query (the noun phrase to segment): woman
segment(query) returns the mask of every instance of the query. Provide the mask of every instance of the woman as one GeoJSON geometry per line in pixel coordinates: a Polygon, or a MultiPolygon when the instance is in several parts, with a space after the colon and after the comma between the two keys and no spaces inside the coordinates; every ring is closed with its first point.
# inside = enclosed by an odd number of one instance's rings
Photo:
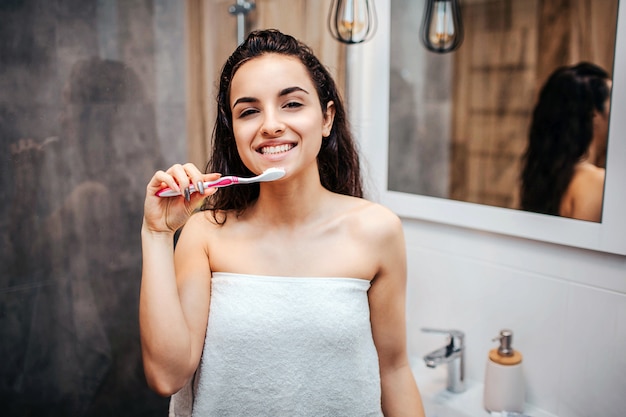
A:
{"type": "Polygon", "coordinates": [[[533,113],[528,144],[523,163],[521,194],[521,208],[525,210],[597,222],[601,219],[605,169],[593,163],[605,157],[610,104],[609,100],[611,83],[607,72],[593,64],[584,62],[577,65],[561,67],[552,74],[543,87],[533,113]]]}
{"type": "Polygon", "coordinates": [[[254,32],[232,53],[221,73],[213,151],[206,175],[191,164],[177,165],[155,174],[148,184],[142,232],[143,262],[140,320],[145,373],[150,386],[162,395],[174,395],[170,408],[173,415],[205,415],[392,416],[424,416],[420,398],[407,358],[405,326],[406,258],[401,223],[388,209],[363,199],[357,150],[347,126],[346,114],[333,80],[308,47],[289,36],[274,30],[254,32]],[[202,181],[218,179],[221,173],[245,176],[258,175],[269,167],[282,167],[287,173],[280,181],[218,189],[202,187],[202,181]],[[165,186],[181,191],[184,197],[161,198],[154,195],[165,186]],[[173,255],[173,232],[184,226],[173,255]],[[199,192],[189,194],[189,184],[195,184],[199,192]]]}

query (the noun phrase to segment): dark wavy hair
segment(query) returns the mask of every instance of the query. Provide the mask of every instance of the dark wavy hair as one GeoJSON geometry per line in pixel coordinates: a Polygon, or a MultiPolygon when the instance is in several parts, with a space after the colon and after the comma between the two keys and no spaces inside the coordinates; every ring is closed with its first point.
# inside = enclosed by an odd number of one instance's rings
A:
{"type": "Polygon", "coordinates": [[[593,138],[593,121],[594,111],[605,113],[605,104],[610,92],[608,84],[609,74],[599,66],[586,62],[582,62],[576,65],[560,67],[552,73],[540,91],[538,100],[532,114],[528,145],[522,160],[521,185],[521,209],[546,214],[559,215],[561,200],[573,176],[575,165],[587,155],[593,138]]]}
{"type": "MultiPolygon", "coordinates": [[[[321,183],[328,190],[341,194],[359,197],[363,196],[358,149],[350,131],[345,109],[336,85],[328,71],[320,62],[308,46],[289,35],[284,34],[277,30],[270,29],[251,32],[242,44],[238,46],[222,68],[217,99],[217,116],[213,134],[213,143],[211,156],[206,168],[206,172],[218,172],[241,176],[249,176],[254,175],[243,163],[238,153],[232,126],[232,115],[230,105],[230,92],[232,80],[236,72],[244,63],[266,54],[278,54],[297,58],[306,68],[316,89],[320,102],[320,110],[324,113],[330,100],[334,103],[335,113],[333,125],[329,137],[324,139],[317,158],[321,183]]],[[[260,187],[258,183],[224,188],[205,200],[202,210],[242,212],[258,198],[260,187]]]]}

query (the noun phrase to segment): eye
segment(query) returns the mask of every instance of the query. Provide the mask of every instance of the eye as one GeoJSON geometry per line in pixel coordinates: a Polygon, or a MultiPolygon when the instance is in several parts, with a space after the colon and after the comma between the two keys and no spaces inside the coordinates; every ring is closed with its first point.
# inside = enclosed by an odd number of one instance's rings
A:
{"type": "Polygon", "coordinates": [[[293,102],[289,102],[284,105],[284,108],[289,108],[293,109],[298,108],[303,106],[303,104],[299,102],[291,101],[293,102]]]}
{"type": "Polygon", "coordinates": [[[258,112],[256,109],[250,108],[248,109],[246,109],[239,113],[239,118],[244,118],[258,112]]]}

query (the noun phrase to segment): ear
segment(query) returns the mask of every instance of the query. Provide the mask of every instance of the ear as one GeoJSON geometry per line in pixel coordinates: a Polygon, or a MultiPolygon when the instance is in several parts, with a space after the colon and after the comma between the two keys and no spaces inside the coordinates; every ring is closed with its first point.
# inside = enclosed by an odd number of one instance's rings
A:
{"type": "Polygon", "coordinates": [[[322,136],[325,138],[330,135],[334,120],[335,112],[335,106],[333,101],[329,101],[324,112],[324,119],[322,127],[322,136]]]}

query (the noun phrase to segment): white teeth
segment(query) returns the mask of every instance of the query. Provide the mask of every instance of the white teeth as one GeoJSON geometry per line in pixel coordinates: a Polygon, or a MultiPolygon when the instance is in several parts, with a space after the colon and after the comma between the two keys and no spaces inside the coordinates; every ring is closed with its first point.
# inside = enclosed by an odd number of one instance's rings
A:
{"type": "Polygon", "coordinates": [[[277,154],[279,153],[286,152],[293,148],[293,145],[289,144],[282,144],[284,145],[274,146],[269,146],[261,148],[260,151],[263,154],[277,154]]]}

